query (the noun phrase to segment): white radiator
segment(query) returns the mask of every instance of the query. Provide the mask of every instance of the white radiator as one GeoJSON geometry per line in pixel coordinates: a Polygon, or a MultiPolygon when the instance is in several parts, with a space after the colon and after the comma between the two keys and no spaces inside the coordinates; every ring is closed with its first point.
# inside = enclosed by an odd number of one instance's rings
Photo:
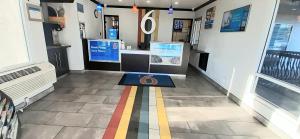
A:
{"type": "Polygon", "coordinates": [[[55,68],[52,64],[48,63],[43,63],[39,64],[33,65],[28,66],[2,73],[0,73],[0,90],[12,98],[13,101],[16,106],[24,102],[25,98],[31,98],[48,89],[52,87],[55,82],[57,81],[56,77],[55,68]]]}

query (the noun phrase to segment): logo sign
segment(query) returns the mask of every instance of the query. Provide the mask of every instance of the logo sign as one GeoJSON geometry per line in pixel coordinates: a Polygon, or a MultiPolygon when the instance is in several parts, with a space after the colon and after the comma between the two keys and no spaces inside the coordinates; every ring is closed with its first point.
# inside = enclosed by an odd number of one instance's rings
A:
{"type": "Polygon", "coordinates": [[[155,31],[156,25],[156,24],[155,20],[151,17],[149,16],[155,11],[153,10],[149,12],[143,17],[143,18],[141,22],[141,27],[142,31],[146,34],[151,34],[155,31]],[[150,20],[152,24],[152,26],[150,30],[148,32],[145,28],[145,25],[147,20],[150,20]]]}

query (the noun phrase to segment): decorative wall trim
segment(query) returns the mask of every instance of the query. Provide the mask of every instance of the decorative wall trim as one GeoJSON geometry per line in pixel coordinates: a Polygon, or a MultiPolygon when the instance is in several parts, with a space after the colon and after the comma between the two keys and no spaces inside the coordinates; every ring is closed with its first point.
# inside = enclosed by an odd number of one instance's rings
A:
{"type": "Polygon", "coordinates": [[[205,7],[206,6],[207,6],[212,3],[218,0],[210,0],[208,1],[194,9],[194,11],[200,10],[200,9],[205,7]]]}
{"type": "MultiPolygon", "coordinates": [[[[138,9],[144,9],[159,10],[169,10],[169,8],[157,7],[139,7],[138,5],[138,9]]],[[[105,7],[110,8],[122,8],[131,9],[132,7],[133,6],[128,6],[114,5],[108,5],[105,7]]],[[[193,11],[192,9],[180,8],[174,8],[174,11],[193,11]]],[[[97,4],[101,4],[103,7],[104,5],[95,0],[90,0],[94,3],[97,4]]]]}

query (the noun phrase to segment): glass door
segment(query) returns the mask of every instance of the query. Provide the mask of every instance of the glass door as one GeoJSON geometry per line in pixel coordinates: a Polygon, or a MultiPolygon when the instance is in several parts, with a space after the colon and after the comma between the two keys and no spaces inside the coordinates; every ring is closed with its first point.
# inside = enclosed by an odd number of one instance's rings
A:
{"type": "Polygon", "coordinates": [[[257,74],[257,82],[255,91],[257,98],[261,105],[253,108],[271,123],[279,128],[292,137],[299,136],[300,110],[300,37],[300,2],[291,0],[281,0],[279,6],[272,32],[269,37],[269,41],[266,46],[264,54],[262,58],[261,64],[257,74]],[[262,110],[262,106],[266,106],[262,110]]]}

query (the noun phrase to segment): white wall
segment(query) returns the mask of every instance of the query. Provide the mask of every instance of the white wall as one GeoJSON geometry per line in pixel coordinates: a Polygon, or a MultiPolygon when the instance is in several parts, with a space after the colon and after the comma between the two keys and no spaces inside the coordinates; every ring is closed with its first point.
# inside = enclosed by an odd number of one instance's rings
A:
{"type": "Polygon", "coordinates": [[[46,62],[48,61],[48,57],[47,52],[45,40],[43,28],[43,23],[39,21],[40,22],[34,21],[29,21],[27,12],[26,3],[30,3],[38,6],[40,5],[40,1],[38,0],[30,0],[28,1],[23,1],[23,9],[24,23],[27,40],[28,48],[30,59],[30,63],[37,63],[46,62]]]}
{"type": "Polygon", "coordinates": [[[84,22],[86,26],[86,37],[90,39],[99,39],[101,38],[100,34],[102,31],[102,23],[101,18],[100,16],[97,20],[94,16],[94,11],[96,8],[96,4],[92,3],[91,1],[81,0],[75,0],[75,2],[73,3],[64,3],[63,6],[65,10],[65,18],[66,22],[65,27],[61,33],[60,31],[60,41],[64,44],[68,44],[72,46],[66,50],[68,50],[68,55],[70,70],[84,70],[84,63],[83,56],[82,41],[80,37],[79,22],[84,22]],[[81,13],[77,12],[77,3],[81,3],[84,7],[84,13],[81,13]]]}
{"type": "Polygon", "coordinates": [[[160,14],[159,21],[158,26],[159,24],[158,35],[158,41],[168,42],[172,41],[173,22],[174,17],[175,18],[179,18],[194,19],[195,15],[195,13],[194,12],[184,11],[174,11],[173,15],[169,15],[167,10],[160,10],[160,14]]]}
{"type": "Polygon", "coordinates": [[[69,64],[70,71],[71,70],[83,70],[84,68],[83,53],[82,46],[82,42],[80,37],[79,22],[78,18],[77,9],[76,3],[66,3],[62,6],[64,6],[65,12],[65,27],[61,33],[61,41],[63,44],[67,44],[71,45],[71,47],[67,49],[69,64]]]}
{"type": "Polygon", "coordinates": [[[118,8],[105,8],[104,11],[104,15],[118,15],[119,17],[119,39],[124,41],[126,44],[124,45],[130,45],[134,47],[138,46],[137,45],[138,29],[138,13],[134,13],[130,10],[132,9],[118,8]]]}
{"type": "MultiPolygon", "coordinates": [[[[134,13],[130,10],[132,9],[112,8],[106,8],[104,12],[105,15],[119,15],[120,25],[120,39],[125,41],[127,46],[128,45],[137,46],[138,26],[138,13],[134,13]]],[[[195,16],[194,12],[182,11],[174,11],[174,15],[169,15],[167,10],[160,10],[159,23],[157,23],[158,31],[158,41],[165,41],[167,42],[172,40],[172,33],[173,19],[176,18],[184,18],[193,19],[195,16]]]]}
{"type": "Polygon", "coordinates": [[[204,73],[215,81],[240,99],[243,99],[244,94],[250,89],[253,82],[254,76],[258,68],[260,60],[265,44],[272,17],[273,12],[275,8],[275,0],[232,0],[228,1],[222,0],[218,0],[212,4],[196,12],[196,17],[205,17],[206,10],[216,5],[216,12],[214,25],[212,29],[205,30],[203,24],[200,36],[200,40],[199,49],[209,52],[210,54],[207,71],[204,73]],[[244,6],[250,4],[252,5],[246,31],[244,32],[221,33],[220,31],[223,14],[226,11],[244,6]]]}
{"type": "Polygon", "coordinates": [[[94,13],[95,8],[96,10],[96,4],[90,1],[84,0],[78,0],[79,3],[83,4],[84,8],[84,13],[78,12],[78,16],[79,22],[81,22],[85,23],[86,33],[86,37],[90,39],[98,39],[102,38],[102,35],[99,34],[102,34],[102,20],[100,15],[99,14],[99,18],[95,18],[94,13]]]}
{"type": "Polygon", "coordinates": [[[290,40],[288,44],[287,51],[295,51],[300,52],[300,38],[299,40],[300,32],[300,21],[298,19],[298,15],[288,15],[278,14],[276,18],[276,21],[274,22],[278,23],[289,24],[293,25],[292,34],[291,32],[290,40]]]}
{"type": "Polygon", "coordinates": [[[10,66],[27,63],[29,62],[29,60],[24,32],[21,16],[21,9],[18,1],[3,1],[0,6],[0,40],[1,44],[0,49],[0,71],[10,66]]]}

